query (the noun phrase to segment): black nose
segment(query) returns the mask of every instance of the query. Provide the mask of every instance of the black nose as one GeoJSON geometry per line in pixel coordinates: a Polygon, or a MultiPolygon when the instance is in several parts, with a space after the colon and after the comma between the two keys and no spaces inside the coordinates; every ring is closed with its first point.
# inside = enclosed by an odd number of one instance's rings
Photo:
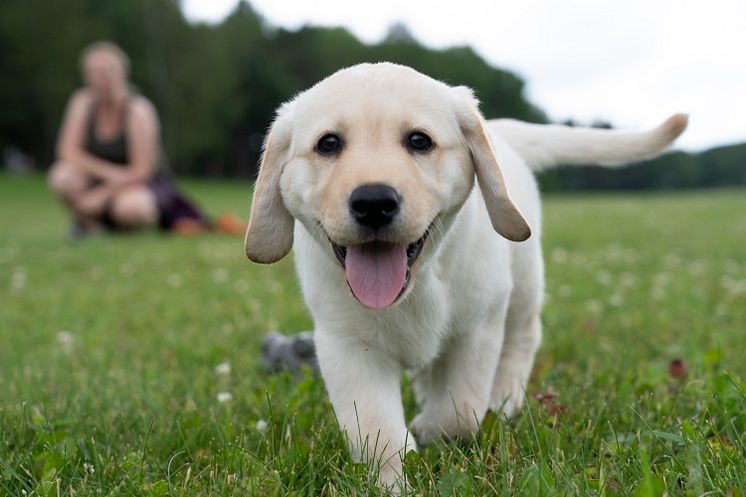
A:
{"type": "Polygon", "coordinates": [[[399,211],[400,201],[400,197],[394,189],[386,185],[375,184],[371,185],[367,185],[356,188],[352,193],[349,200],[349,206],[351,214],[358,223],[375,229],[380,228],[391,223],[399,211]]]}

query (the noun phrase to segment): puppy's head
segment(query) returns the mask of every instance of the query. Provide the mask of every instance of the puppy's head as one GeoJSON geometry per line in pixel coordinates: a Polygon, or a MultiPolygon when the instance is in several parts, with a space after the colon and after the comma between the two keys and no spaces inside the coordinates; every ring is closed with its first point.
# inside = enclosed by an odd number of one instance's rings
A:
{"type": "Polygon", "coordinates": [[[359,65],[339,71],[282,106],[269,133],[256,186],[246,240],[246,255],[255,262],[270,263],[285,257],[292,247],[294,218],[301,222],[343,271],[353,295],[366,307],[383,310],[404,296],[420,264],[424,264],[435,251],[477,179],[495,231],[511,241],[523,241],[531,235],[529,227],[509,197],[472,91],[464,87],[450,87],[406,67],[384,63],[359,65]]]}

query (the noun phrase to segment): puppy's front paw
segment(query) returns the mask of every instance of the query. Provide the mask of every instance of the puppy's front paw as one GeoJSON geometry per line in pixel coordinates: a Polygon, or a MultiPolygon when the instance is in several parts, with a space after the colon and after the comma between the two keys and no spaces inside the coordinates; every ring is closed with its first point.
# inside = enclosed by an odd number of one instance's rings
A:
{"type": "Polygon", "coordinates": [[[420,412],[411,423],[409,428],[420,446],[431,444],[440,437],[442,433],[436,423],[427,417],[424,412],[420,412]]]}
{"type": "Polygon", "coordinates": [[[525,400],[525,394],[526,382],[520,374],[508,374],[502,371],[496,378],[492,393],[491,409],[501,413],[507,418],[511,418],[521,410],[525,400]]]}
{"type": "Polygon", "coordinates": [[[409,488],[406,478],[403,473],[401,465],[385,464],[381,466],[378,476],[378,484],[382,489],[387,490],[392,496],[398,496],[402,494],[409,488]]]}
{"type": "Polygon", "coordinates": [[[411,424],[410,428],[419,445],[428,445],[440,438],[453,439],[467,439],[472,437],[477,431],[479,427],[479,422],[478,417],[473,411],[470,416],[466,415],[459,415],[452,407],[437,415],[431,414],[426,410],[417,415],[411,424]]]}

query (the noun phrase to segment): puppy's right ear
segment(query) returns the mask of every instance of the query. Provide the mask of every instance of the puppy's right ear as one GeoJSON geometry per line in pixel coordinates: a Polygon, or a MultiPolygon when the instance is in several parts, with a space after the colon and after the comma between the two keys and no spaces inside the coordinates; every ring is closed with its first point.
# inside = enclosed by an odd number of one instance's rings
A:
{"type": "Polygon", "coordinates": [[[288,115],[289,109],[287,104],[281,108],[266,138],[258,177],[255,184],[251,213],[245,237],[245,252],[248,258],[255,262],[267,264],[277,262],[289,253],[293,244],[294,219],[288,211],[283,201],[280,189],[280,179],[285,165],[288,160],[291,137],[290,120],[288,115]]]}

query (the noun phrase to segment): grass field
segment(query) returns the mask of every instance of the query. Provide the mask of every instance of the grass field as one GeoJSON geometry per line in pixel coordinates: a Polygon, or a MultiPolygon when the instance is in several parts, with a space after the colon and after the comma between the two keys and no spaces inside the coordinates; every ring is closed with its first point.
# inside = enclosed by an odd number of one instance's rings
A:
{"type": "MultiPolygon", "coordinates": [[[[269,268],[251,264],[243,257],[241,240],[217,235],[185,240],[153,233],[67,242],[65,216],[47,192],[42,179],[0,176],[0,496],[194,496],[377,495],[365,468],[351,462],[320,380],[309,374],[299,382],[286,375],[266,375],[259,362],[261,337],[270,328],[289,333],[310,328],[290,259],[269,268]]],[[[746,191],[732,191],[675,194],[548,197],[544,202],[548,300],[544,313],[545,337],[529,389],[530,400],[521,415],[508,423],[489,416],[477,440],[464,444],[442,443],[406,457],[405,468],[414,495],[637,496],[744,496],[746,488],[746,191]]],[[[184,187],[213,213],[226,210],[247,214],[250,186],[237,183],[186,183],[184,187]]],[[[411,390],[405,383],[406,413],[410,420],[416,411],[411,390]]]]}

